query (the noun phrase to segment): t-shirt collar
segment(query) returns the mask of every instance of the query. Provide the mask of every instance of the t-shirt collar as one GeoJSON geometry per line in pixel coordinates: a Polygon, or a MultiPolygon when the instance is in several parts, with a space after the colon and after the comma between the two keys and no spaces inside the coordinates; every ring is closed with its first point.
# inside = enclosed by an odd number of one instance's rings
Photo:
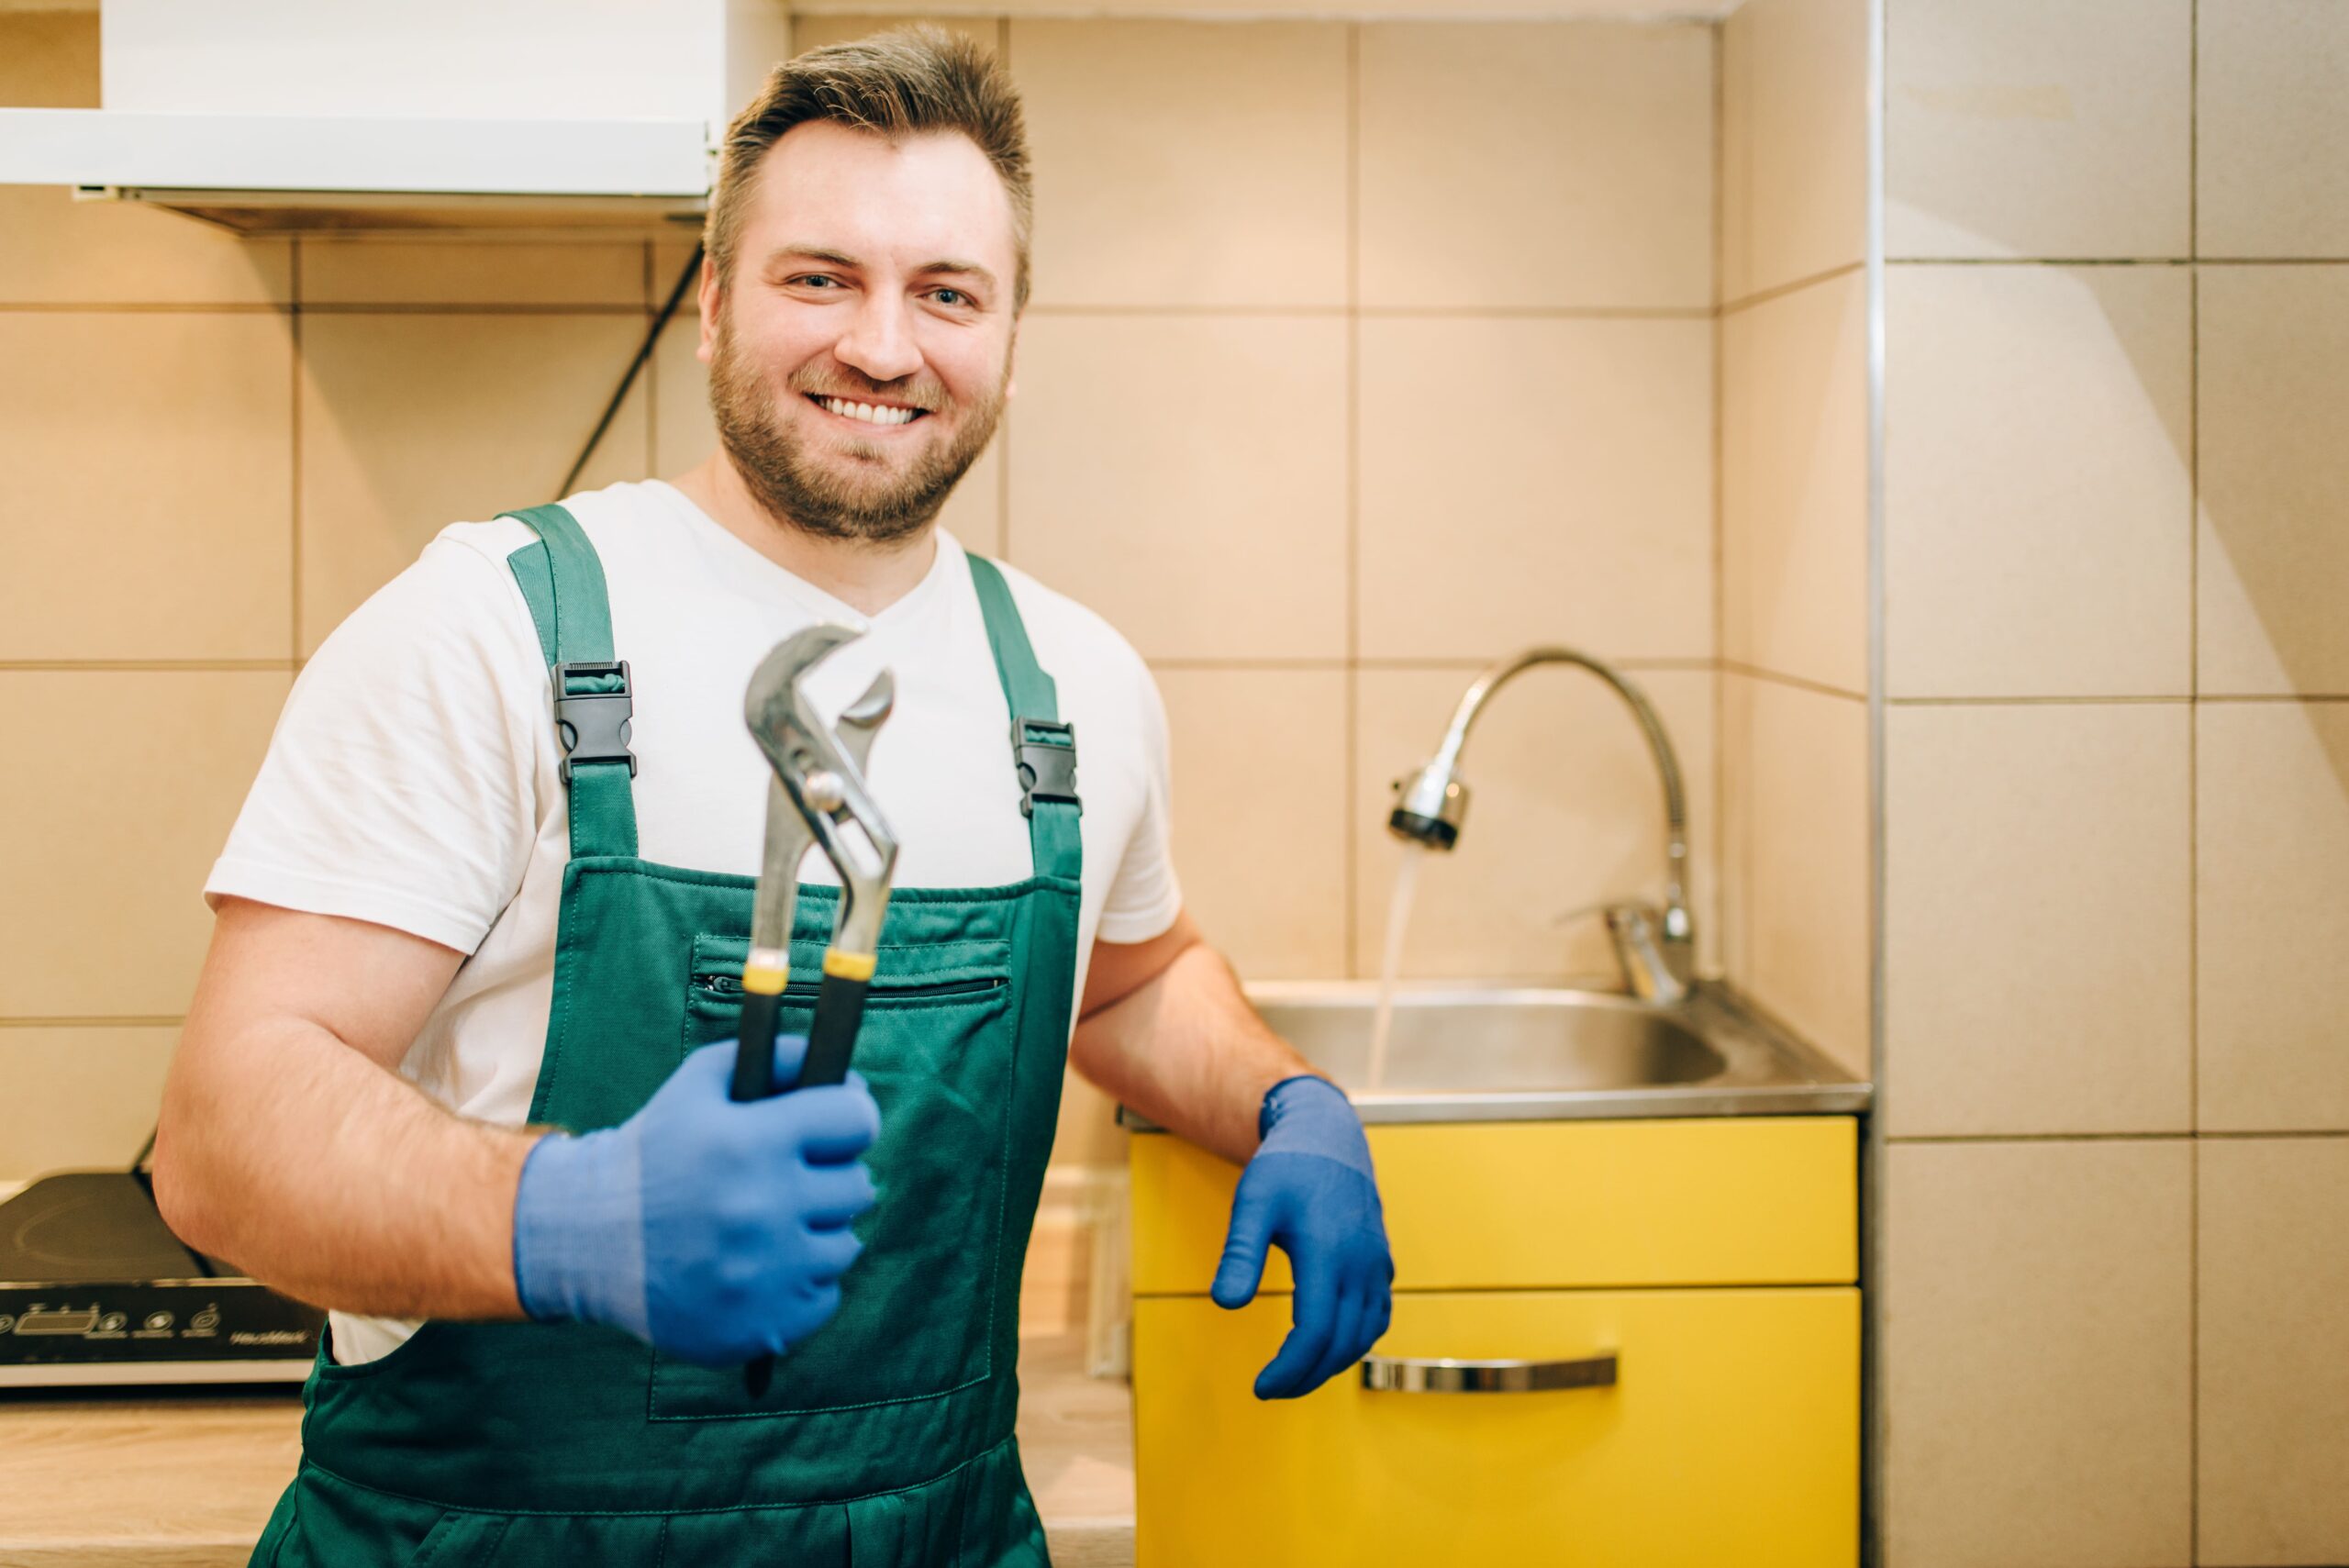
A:
{"type": "Polygon", "coordinates": [[[863,632],[916,616],[961,562],[962,546],[941,527],[933,527],[934,557],[919,584],[871,617],[772,561],[712,517],[691,498],[666,481],[648,481],[663,496],[712,564],[719,568],[721,579],[744,588],[753,597],[764,600],[783,599],[817,619],[843,625],[863,632]]]}

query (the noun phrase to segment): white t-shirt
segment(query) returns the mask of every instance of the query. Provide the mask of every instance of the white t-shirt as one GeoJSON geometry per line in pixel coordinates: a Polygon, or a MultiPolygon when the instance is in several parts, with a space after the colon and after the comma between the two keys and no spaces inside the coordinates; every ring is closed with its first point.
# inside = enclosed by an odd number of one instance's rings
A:
{"type": "MultiPolygon", "coordinates": [[[[453,524],[333,633],[297,678],[258,776],[205,892],[393,926],[469,954],[400,1065],[401,1073],[453,1112],[497,1125],[522,1125],[533,1096],[550,1011],[560,885],[570,846],[548,665],[507,557],[537,537],[519,520],[453,524]]],[[[963,550],[941,530],[932,568],[914,590],[869,618],[758,554],[672,486],[657,481],[615,485],[564,501],[601,557],[610,603],[614,655],[630,663],[640,855],[657,863],[754,876],[760,869],[769,766],[744,728],[741,696],[753,666],[785,635],[821,619],[863,630],[807,675],[804,689],[829,721],[885,668],[894,671],[896,706],[873,744],[866,771],[874,798],[900,841],[896,886],[994,886],[1030,875],[1031,853],[1010,751],[1009,718],[963,550]]],[[[1142,942],[1166,931],[1181,907],[1168,846],[1168,764],[1164,711],[1144,662],[1102,618],[1007,566],[1013,596],[1077,741],[1084,859],[1076,984],[1080,994],[1093,940],[1142,942]]],[[[373,1360],[407,1337],[411,1323],[333,1314],[336,1359],[373,1360]]],[[[809,854],[802,881],[835,881],[820,852],[809,854]]]]}

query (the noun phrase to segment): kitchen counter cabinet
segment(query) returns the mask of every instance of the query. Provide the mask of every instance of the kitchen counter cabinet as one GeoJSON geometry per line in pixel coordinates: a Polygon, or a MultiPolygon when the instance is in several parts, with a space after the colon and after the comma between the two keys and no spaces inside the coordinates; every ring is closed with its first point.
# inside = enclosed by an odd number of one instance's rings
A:
{"type": "Polygon", "coordinates": [[[1206,1293],[1240,1169],[1163,1133],[1136,1136],[1130,1151],[1133,1212],[1134,1379],[1142,1479],[1138,1551],[1145,1568],[1261,1561],[1297,1568],[1460,1562],[1539,1562],[1557,1568],[1678,1568],[1691,1562],[1755,1568],[1855,1568],[1859,1557],[1861,1305],[1858,1279],[1858,1124],[1849,1117],[1726,1117],[1661,1120],[1373,1124],[1369,1129],[1396,1264],[1394,1318],[1376,1352],[1420,1363],[1565,1363],[1585,1377],[1536,1391],[1476,1394],[1369,1388],[1352,1372],[1292,1402],[1258,1403],[1246,1388],[1289,1329],[1288,1271],[1268,1266],[1263,1296],[1238,1313],[1216,1307],[1206,1293]]]}
{"type": "MultiPolygon", "coordinates": [[[[20,1390],[0,1396],[0,1568],[240,1568],[297,1462],[301,1406],[291,1389],[139,1397],[118,1392],[40,1397],[20,1390]]],[[[1056,1568],[1130,1568],[1134,1562],[1131,1402],[1126,1385],[1085,1377],[1081,1334],[1029,1340],[1022,1346],[1019,1433],[1027,1473],[1049,1536],[1056,1568]]]]}

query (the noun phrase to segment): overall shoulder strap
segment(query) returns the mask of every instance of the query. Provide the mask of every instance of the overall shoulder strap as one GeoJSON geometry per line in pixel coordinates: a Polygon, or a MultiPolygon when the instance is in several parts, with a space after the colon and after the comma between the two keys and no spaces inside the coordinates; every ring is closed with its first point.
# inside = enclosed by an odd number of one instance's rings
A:
{"type": "Polygon", "coordinates": [[[568,792],[571,856],[634,856],[639,849],[631,788],[637,762],[628,747],[632,713],[628,664],[614,658],[608,601],[600,562],[584,531],[564,507],[551,504],[507,513],[537,531],[539,540],[513,550],[507,561],[531,613],[551,673],[554,718],[564,756],[561,773],[568,792]]]}
{"type": "Polygon", "coordinates": [[[1021,809],[1030,820],[1033,868],[1037,875],[1078,880],[1082,868],[1081,805],[1076,788],[1077,758],[1073,726],[1059,721],[1055,682],[1039,664],[1008,585],[995,562],[974,553],[967,558],[1011,721],[1012,758],[1021,787],[1021,809]]]}

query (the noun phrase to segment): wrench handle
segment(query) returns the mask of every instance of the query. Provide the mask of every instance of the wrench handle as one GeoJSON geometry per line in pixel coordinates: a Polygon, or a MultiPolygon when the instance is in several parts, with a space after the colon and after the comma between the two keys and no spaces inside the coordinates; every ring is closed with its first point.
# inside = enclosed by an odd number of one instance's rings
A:
{"type": "MultiPolygon", "coordinates": [[[[774,1047],[783,999],[779,994],[745,991],[740,1016],[738,1050],[729,1092],[732,1101],[744,1102],[765,1098],[774,1095],[774,1047]]],[[[771,1384],[774,1359],[770,1355],[758,1357],[744,1365],[745,1389],[752,1399],[763,1398],[771,1384]]]]}
{"type": "Polygon", "coordinates": [[[835,1084],[845,1082],[867,995],[868,981],[832,972],[829,964],[821,983],[811,1028],[806,1061],[800,1081],[803,1085],[835,1084]]]}
{"type": "Polygon", "coordinates": [[[778,1091],[774,1079],[774,1048],[783,1000],[780,995],[745,991],[740,1015],[737,1054],[729,1096],[738,1103],[770,1097],[778,1091]]]}

